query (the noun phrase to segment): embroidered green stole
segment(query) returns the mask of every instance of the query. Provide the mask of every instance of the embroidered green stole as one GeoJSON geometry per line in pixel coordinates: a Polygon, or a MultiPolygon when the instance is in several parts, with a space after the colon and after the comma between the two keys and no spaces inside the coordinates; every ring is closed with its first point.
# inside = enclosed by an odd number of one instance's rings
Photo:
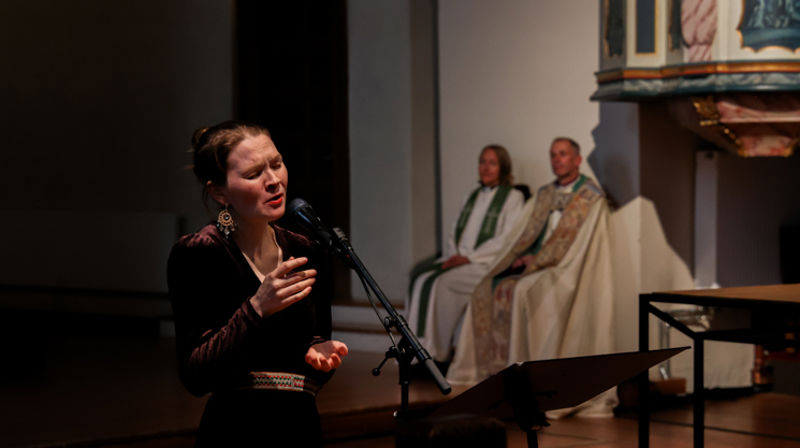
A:
{"type": "MultiPolygon", "coordinates": [[[[548,226],[550,218],[550,214],[554,209],[553,205],[551,205],[547,214],[547,218],[546,218],[538,237],[525,253],[535,255],[541,250],[542,245],[544,241],[544,237],[546,232],[544,231],[548,226]]],[[[578,191],[581,187],[585,183],[587,178],[585,175],[581,174],[579,178],[573,187],[571,191],[573,194],[578,191]]],[[[564,205],[561,207],[562,211],[564,207],[568,205],[568,201],[567,204],[562,204],[564,205]]],[[[570,195],[569,198],[571,200],[573,195],[570,195]]]]}
{"type": "MultiPolygon", "coordinates": [[[[418,276],[426,272],[435,271],[425,279],[420,292],[418,316],[416,330],[417,337],[425,337],[425,326],[431,290],[435,280],[442,274],[453,268],[443,269],[441,263],[435,263],[427,269],[412,277],[409,288],[409,296],[413,301],[413,288],[418,276]]],[[[498,186],[482,222],[474,247],[476,249],[482,244],[494,236],[498,220],[504,204],[512,188],[511,186],[498,186]]],[[[455,230],[455,243],[457,247],[470,216],[481,187],[472,192],[461,212],[455,230]]]]}
{"type": "Polygon", "coordinates": [[[559,199],[556,186],[552,184],[546,185],[539,190],[528,224],[509,252],[479,284],[471,300],[471,304],[477,368],[479,376],[486,377],[504,368],[507,364],[510,336],[511,310],[516,283],[523,277],[545,268],[557,265],[563,258],[575,239],[587,216],[592,205],[603,196],[602,191],[592,180],[582,176],[567,197],[559,199]],[[507,275],[494,280],[509,267],[513,261],[527,253],[533,253],[534,259],[520,275],[507,275]],[[562,217],[552,234],[544,241],[545,227],[553,210],[563,208],[562,217]]]}

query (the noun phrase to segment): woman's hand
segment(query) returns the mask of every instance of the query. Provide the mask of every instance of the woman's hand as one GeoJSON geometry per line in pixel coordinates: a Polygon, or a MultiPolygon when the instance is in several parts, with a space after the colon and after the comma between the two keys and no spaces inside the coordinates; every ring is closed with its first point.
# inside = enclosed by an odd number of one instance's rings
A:
{"type": "Polygon", "coordinates": [[[273,271],[267,274],[263,282],[250,301],[257,313],[262,317],[266,317],[284,309],[307,296],[311,291],[311,287],[314,283],[317,270],[311,269],[295,272],[294,270],[307,263],[308,259],[304,257],[282,261],[273,271]]]}
{"type": "Polygon", "coordinates": [[[516,259],[512,264],[511,267],[514,268],[524,267],[525,268],[534,260],[534,256],[529,254],[530,255],[525,255],[516,259]]]}
{"type": "Polygon", "coordinates": [[[348,347],[342,342],[334,340],[330,340],[312,345],[308,350],[305,356],[305,361],[315,369],[325,372],[338,368],[342,362],[342,358],[348,354],[348,347]]]}
{"type": "Polygon", "coordinates": [[[442,269],[447,269],[451,267],[454,267],[470,263],[469,258],[461,255],[453,255],[445,261],[442,265],[442,269]]]}

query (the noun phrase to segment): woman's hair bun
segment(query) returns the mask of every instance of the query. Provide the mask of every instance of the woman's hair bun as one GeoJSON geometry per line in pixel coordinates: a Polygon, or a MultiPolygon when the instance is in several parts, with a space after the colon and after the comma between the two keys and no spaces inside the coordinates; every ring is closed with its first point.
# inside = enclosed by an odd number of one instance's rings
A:
{"type": "Polygon", "coordinates": [[[209,129],[209,127],[201,127],[194,131],[191,142],[192,146],[192,148],[196,150],[199,146],[199,144],[203,137],[209,129]]]}

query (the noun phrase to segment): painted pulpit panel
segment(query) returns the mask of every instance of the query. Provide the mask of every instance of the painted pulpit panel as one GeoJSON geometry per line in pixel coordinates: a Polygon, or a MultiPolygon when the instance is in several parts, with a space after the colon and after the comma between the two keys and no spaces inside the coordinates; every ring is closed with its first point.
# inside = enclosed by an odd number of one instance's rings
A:
{"type": "Polygon", "coordinates": [[[661,100],[680,105],[682,123],[693,117],[700,134],[717,133],[716,143],[723,142],[726,149],[741,155],[790,155],[800,136],[800,114],[795,107],[800,100],[800,0],[602,0],[602,38],[601,70],[596,74],[598,87],[592,98],[601,101],[644,101],[661,100]]]}
{"type": "Polygon", "coordinates": [[[603,33],[604,58],[612,58],[624,55],[625,41],[625,0],[605,0],[604,8],[603,33]]]}
{"type": "Polygon", "coordinates": [[[713,60],[712,48],[717,32],[717,0],[683,0],[678,2],[681,15],[681,27],[684,44],[687,50],[686,55],[686,62],[696,62],[709,61],[713,60]]]}
{"type": "Polygon", "coordinates": [[[741,35],[741,45],[757,51],[767,47],[781,47],[793,52],[800,47],[800,0],[743,0],[742,19],[738,29],[741,35]]]}

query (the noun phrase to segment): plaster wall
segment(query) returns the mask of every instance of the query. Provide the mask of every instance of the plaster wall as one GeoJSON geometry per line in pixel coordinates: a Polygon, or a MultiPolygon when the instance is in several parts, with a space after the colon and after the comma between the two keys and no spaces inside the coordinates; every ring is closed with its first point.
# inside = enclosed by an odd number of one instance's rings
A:
{"type": "MultiPolygon", "coordinates": [[[[351,197],[350,202],[351,240],[356,251],[389,300],[397,304],[403,303],[410,269],[414,261],[436,252],[435,124],[433,12],[432,3],[427,1],[401,2],[350,0],[348,4],[348,23],[351,197]]],[[[366,296],[359,280],[353,274],[352,293],[355,300],[364,301],[366,296]]]]}

